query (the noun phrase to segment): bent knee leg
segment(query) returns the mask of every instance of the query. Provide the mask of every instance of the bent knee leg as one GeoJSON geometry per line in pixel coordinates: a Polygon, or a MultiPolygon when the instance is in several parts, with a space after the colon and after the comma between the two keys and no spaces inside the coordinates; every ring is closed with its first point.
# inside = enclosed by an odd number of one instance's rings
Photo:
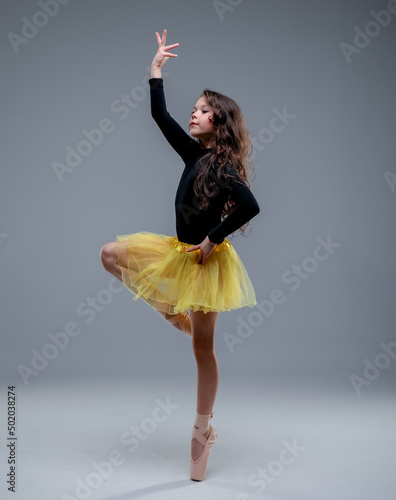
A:
{"type": "Polygon", "coordinates": [[[114,249],[114,242],[110,242],[102,246],[99,256],[102,263],[105,269],[108,270],[114,267],[117,263],[118,257],[114,249]]]}

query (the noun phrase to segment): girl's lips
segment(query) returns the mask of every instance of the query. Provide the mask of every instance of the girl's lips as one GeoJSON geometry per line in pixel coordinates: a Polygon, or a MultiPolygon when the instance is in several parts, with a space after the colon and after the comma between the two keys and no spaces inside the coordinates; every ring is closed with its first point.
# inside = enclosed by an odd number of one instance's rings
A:
{"type": "Polygon", "coordinates": [[[195,126],[198,124],[195,123],[191,123],[190,126],[195,126]]]}

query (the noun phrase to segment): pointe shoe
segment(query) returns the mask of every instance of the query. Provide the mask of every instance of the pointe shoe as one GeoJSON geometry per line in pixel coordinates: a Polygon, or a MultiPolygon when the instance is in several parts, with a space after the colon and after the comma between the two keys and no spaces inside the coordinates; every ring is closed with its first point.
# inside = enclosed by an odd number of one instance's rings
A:
{"type": "MultiPolygon", "coordinates": [[[[205,475],[210,454],[212,446],[216,442],[217,438],[217,433],[216,429],[209,424],[210,433],[206,439],[195,426],[193,426],[192,437],[197,439],[204,447],[201,455],[195,461],[190,458],[190,479],[197,481],[202,481],[205,475]]],[[[211,417],[213,417],[213,411],[211,417]]]]}

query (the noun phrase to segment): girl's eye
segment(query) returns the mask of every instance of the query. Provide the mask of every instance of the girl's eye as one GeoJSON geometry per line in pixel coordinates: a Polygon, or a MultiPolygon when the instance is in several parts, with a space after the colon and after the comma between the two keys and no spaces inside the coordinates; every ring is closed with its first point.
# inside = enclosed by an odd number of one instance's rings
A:
{"type": "MultiPolygon", "coordinates": [[[[209,111],[207,110],[203,110],[203,113],[207,113],[209,111]]],[[[195,110],[191,111],[191,115],[195,112],[193,111],[195,110]]]]}

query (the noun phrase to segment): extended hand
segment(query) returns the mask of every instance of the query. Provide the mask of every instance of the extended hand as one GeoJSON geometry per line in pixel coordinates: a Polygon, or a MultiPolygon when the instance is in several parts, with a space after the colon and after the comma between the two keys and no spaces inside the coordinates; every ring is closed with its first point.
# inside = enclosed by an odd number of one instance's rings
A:
{"type": "Polygon", "coordinates": [[[179,43],[174,44],[165,46],[167,30],[164,28],[162,39],[161,39],[159,34],[160,33],[156,32],[157,41],[159,46],[158,50],[152,62],[152,66],[157,66],[155,67],[161,68],[166,61],[168,57],[177,57],[177,54],[173,54],[168,52],[167,51],[179,45],[179,43]]]}
{"type": "Polygon", "coordinates": [[[200,244],[194,246],[187,249],[186,252],[188,252],[200,249],[201,251],[197,261],[198,264],[204,264],[204,263],[213,251],[216,245],[215,243],[210,242],[210,241],[207,235],[204,241],[200,244]]]}

